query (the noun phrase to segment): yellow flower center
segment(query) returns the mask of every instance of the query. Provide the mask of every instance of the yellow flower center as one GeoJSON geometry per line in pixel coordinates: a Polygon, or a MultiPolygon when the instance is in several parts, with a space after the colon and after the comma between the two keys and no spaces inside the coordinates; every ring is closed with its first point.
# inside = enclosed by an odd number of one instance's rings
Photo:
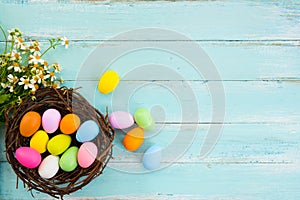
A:
{"type": "Polygon", "coordinates": [[[49,74],[52,78],[53,77],[55,76],[54,72],[50,72],[49,74]]]}
{"type": "Polygon", "coordinates": [[[13,65],[14,67],[18,67],[20,65],[16,62],[14,62],[13,65]]]}
{"type": "Polygon", "coordinates": [[[30,84],[29,83],[29,80],[26,80],[25,78],[24,83],[26,85],[30,84]]]}

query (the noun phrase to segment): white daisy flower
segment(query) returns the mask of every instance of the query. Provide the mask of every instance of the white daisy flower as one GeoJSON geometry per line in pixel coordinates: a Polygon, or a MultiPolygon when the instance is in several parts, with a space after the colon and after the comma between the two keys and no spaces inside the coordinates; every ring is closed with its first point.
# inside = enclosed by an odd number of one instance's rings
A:
{"type": "Polygon", "coordinates": [[[11,54],[10,59],[12,61],[19,60],[23,59],[22,58],[19,53],[15,50],[13,50],[11,54]]]}
{"type": "Polygon", "coordinates": [[[65,37],[61,38],[62,42],[61,43],[64,47],[65,45],[66,50],[67,49],[69,44],[69,40],[65,37]]]}
{"type": "Polygon", "coordinates": [[[41,70],[39,73],[34,76],[33,77],[31,82],[33,83],[37,83],[40,84],[46,82],[44,81],[50,77],[50,75],[48,74],[46,75],[45,76],[41,70]]]}
{"type": "MultiPolygon", "coordinates": [[[[27,50],[27,47],[24,42],[22,38],[20,37],[16,38],[15,39],[15,47],[18,49],[24,50],[23,51],[27,50]]],[[[22,52],[24,53],[26,52],[22,52]]]]}
{"type": "Polygon", "coordinates": [[[8,70],[12,70],[12,69],[16,72],[22,72],[22,71],[18,63],[16,62],[14,62],[13,65],[12,65],[7,68],[8,70]]]}
{"type": "Polygon", "coordinates": [[[22,85],[24,85],[24,89],[26,90],[30,88],[31,90],[34,86],[30,81],[29,79],[25,77],[26,78],[22,77],[21,79],[20,77],[20,82],[17,84],[22,85]]]}
{"type": "Polygon", "coordinates": [[[38,63],[43,64],[44,64],[45,61],[42,59],[41,60],[40,54],[35,56],[30,55],[28,59],[29,59],[29,62],[27,63],[32,64],[40,64],[38,63]]]}
{"type": "Polygon", "coordinates": [[[13,41],[17,38],[21,36],[22,36],[22,32],[18,29],[17,28],[15,29],[8,30],[9,35],[8,35],[7,39],[10,41],[13,41]]]}
{"type": "Polygon", "coordinates": [[[41,51],[40,50],[39,44],[40,45],[38,41],[35,41],[31,42],[31,43],[29,47],[30,52],[33,53],[41,51]]]}
{"type": "Polygon", "coordinates": [[[47,72],[50,74],[46,74],[50,77],[51,82],[55,81],[56,79],[55,73],[53,72],[47,72]]]}
{"type": "Polygon", "coordinates": [[[37,74],[42,73],[44,70],[45,69],[41,66],[37,64],[32,65],[34,66],[30,66],[32,67],[31,70],[32,73],[37,74]]]}
{"type": "Polygon", "coordinates": [[[18,77],[16,76],[11,75],[13,74],[9,74],[7,78],[10,83],[17,83],[18,81],[18,77]]]}

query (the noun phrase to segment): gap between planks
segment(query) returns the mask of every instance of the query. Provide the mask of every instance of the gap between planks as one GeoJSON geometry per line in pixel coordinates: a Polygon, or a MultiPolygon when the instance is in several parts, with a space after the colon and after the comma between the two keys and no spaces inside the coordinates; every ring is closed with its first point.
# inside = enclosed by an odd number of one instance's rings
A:
{"type": "MultiPolygon", "coordinates": [[[[195,42],[203,44],[226,45],[233,45],[233,44],[237,46],[300,46],[300,38],[296,39],[286,39],[282,38],[284,39],[260,39],[262,40],[257,39],[253,40],[249,39],[250,40],[239,39],[235,40],[231,39],[223,39],[217,40],[207,39],[185,40],[155,40],[157,39],[149,40],[120,40],[98,39],[69,39],[70,43],[79,44],[83,43],[88,44],[94,44],[95,42],[95,46],[99,44],[100,43],[106,42],[113,43],[122,43],[137,42],[146,43],[150,42],[154,43],[165,42],[191,43],[195,42]]],[[[43,37],[35,36],[30,37],[24,36],[25,42],[27,42],[38,39],[40,43],[49,43],[48,39],[43,37]]],[[[5,41],[0,39],[0,43],[5,43],[5,41]]]]}

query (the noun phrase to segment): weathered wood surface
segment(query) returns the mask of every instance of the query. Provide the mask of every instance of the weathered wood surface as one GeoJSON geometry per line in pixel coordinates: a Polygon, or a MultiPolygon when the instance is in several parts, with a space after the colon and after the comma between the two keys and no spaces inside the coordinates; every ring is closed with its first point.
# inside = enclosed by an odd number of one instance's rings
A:
{"type": "MultiPolygon", "coordinates": [[[[121,144],[123,133],[119,132],[115,140],[114,157],[102,176],[80,191],[73,194],[66,199],[239,199],[299,199],[300,154],[300,96],[299,92],[300,76],[300,4],[296,1],[227,1],[137,2],[57,1],[53,2],[4,0],[0,4],[0,23],[6,28],[18,27],[26,34],[42,40],[45,44],[47,38],[64,34],[71,39],[70,48],[66,51],[61,48],[47,56],[50,61],[59,61],[64,68],[63,75],[67,86],[84,86],[80,91],[98,108],[103,111],[107,105],[114,105],[109,110],[126,109],[132,112],[140,106],[153,107],[158,131],[147,135],[147,139],[138,153],[142,153],[151,143],[157,143],[164,147],[168,146],[182,128],[187,135],[196,134],[186,152],[180,152],[186,145],[186,141],[178,142],[178,151],[173,153],[182,156],[174,161],[172,156],[163,156],[163,165],[171,165],[158,171],[138,174],[121,172],[127,169],[141,170],[140,156],[124,151],[121,144]],[[114,95],[103,96],[96,91],[97,80],[101,74],[90,72],[78,75],[86,59],[101,42],[117,48],[125,43],[151,43],[168,42],[176,45],[194,42],[200,45],[217,67],[222,80],[208,80],[196,74],[188,63],[177,56],[168,52],[149,49],[142,49],[123,56],[113,62],[110,67],[117,70],[123,78],[114,95]],[[217,126],[221,121],[212,121],[212,103],[207,84],[221,81],[225,90],[226,112],[222,136],[209,156],[203,159],[199,157],[199,152],[210,126],[217,126]],[[143,41],[128,39],[105,41],[122,32],[144,27],[153,27],[173,30],[188,36],[192,41],[179,41],[169,36],[161,36],[165,41],[150,37],[143,41]],[[167,66],[184,78],[169,77],[167,73],[150,73],[146,76],[138,70],[131,75],[127,73],[138,67],[149,63],[167,66]],[[196,102],[199,107],[198,119],[192,115],[182,118],[181,106],[186,106],[188,112],[193,113],[194,108],[188,106],[189,102],[196,102]],[[185,95],[185,87],[191,88],[195,95],[195,99],[185,95]],[[129,96],[131,90],[143,86],[129,96]],[[184,96],[179,102],[177,96],[184,96]]],[[[19,183],[19,189],[15,190],[16,178],[2,152],[0,156],[0,199],[25,199],[32,197],[19,183]]],[[[2,151],[4,149],[4,138],[3,133],[0,138],[2,151]]],[[[48,197],[34,192],[38,199],[48,197]]]]}

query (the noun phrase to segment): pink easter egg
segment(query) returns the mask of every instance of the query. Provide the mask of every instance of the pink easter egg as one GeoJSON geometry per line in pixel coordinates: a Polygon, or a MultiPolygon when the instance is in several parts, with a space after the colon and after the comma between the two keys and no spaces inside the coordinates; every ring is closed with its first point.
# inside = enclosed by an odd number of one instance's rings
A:
{"type": "Polygon", "coordinates": [[[34,168],[38,167],[41,162],[41,158],[42,160],[40,153],[34,149],[29,147],[20,147],[16,150],[15,155],[15,156],[19,163],[24,166],[31,169],[34,168]]]}
{"type": "Polygon", "coordinates": [[[84,142],[80,147],[78,151],[77,160],[78,158],[78,164],[83,168],[87,168],[92,165],[95,160],[97,156],[98,150],[97,146],[92,142],[84,142]]]}
{"type": "Polygon", "coordinates": [[[123,111],[117,111],[110,114],[109,120],[112,126],[117,129],[125,129],[130,127],[134,124],[134,120],[132,115],[130,113],[123,111]]]}
{"type": "Polygon", "coordinates": [[[54,109],[48,109],[43,113],[42,120],[42,125],[45,132],[50,133],[50,134],[55,132],[58,128],[61,120],[61,115],[58,110],[54,109]]]}

